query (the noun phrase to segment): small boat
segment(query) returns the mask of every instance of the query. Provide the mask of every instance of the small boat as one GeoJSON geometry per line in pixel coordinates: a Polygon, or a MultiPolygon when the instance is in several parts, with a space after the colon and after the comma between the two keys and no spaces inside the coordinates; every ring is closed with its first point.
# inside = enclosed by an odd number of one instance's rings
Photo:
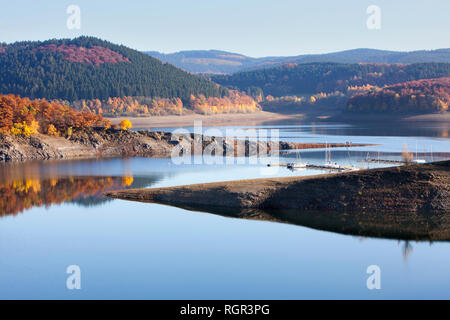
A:
{"type": "Polygon", "coordinates": [[[298,169],[302,169],[307,167],[308,165],[308,164],[301,161],[301,157],[299,152],[297,152],[296,155],[296,161],[294,162],[290,162],[286,164],[286,167],[291,170],[298,169]]]}
{"type": "Polygon", "coordinates": [[[330,162],[326,162],[328,163],[325,163],[324,167],[326,168],[335,169],[342,169],[342,168],[339,164],[330,162]]]}
{"type": "Polygon", "coordinates": [[[412,160],[412,163],[418,164],[422,164],[426,163],[426,160],[424,159],[419,159],[418,156],[418,151],[417,140],[416,142],[416,150],[415,159],[412,160]]]}
{"type": "Polygon", "coordinates": [[[324,168],[331,169],[342,169],[340,165],[335,162],[333,163],[331,160],[331,151],[328,147],[328,145],[326,142],[325,147],[325,159],[324,168]]]}
{"type": "Polygon", "coordinates": [[[307,166],[307,164],[302,162],[290,162],[292,163],[287,163],[287,165],[286,165],[288,169],[293,169],[306,168],[307,166]]]}
{"type": "Polygon", "coordinates": [[[345,171],[358,171],[362,169],[363,168],[358,167],[351,165],[353,166],[346,166],[340,167],[345,171]]]}

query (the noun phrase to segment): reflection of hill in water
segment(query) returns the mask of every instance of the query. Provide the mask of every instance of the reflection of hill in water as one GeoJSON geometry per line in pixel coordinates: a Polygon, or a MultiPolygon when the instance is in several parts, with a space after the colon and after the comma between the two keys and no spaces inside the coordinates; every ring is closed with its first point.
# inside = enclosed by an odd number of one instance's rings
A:
{"type": "Polygon", "coordinates": [[[181,208],[193,211],[205,212],[219,215],[227,217],[285,223],[321,230],[362,237],[386,238],[390,239],[424,241],[450,241],[450,213],[438,213],[434,214],[405,212],[399,213],[384,213],[370,212],[359,213],[355,212],[349,213],[343,213],[327,211],[321,212],[304,212],[297,210],[270,210],[248,209],[238,209],[215,207],[202,207],[182,206],[181,208]]]}
{"type": "MultiPolygon", "coordinates": [[[[449,138],[450,126],[447,120],[430,122],[422,121],[415,122],[413,121],[390,121],[386,119],[381,121],[365,120],[359,120],[355,121],[350,118],[349,125],[335,125],[338,123],[346,122],[345,118],[339,119],[338,122],[331,122],[327,121],[321,122],[305,122],[294,118],[287,120],[266,121],[261,125],[274,126],[297,125],[312,125],[308,128],[302,128],[302,130],[313,134],[347,136],[374,136],[409,137],[424,137],[449,138]],[[379,129],[381,125],[382,130],[379,129]]],[[[296,131],[300,129],[290,129],[288,130],[296,131]]]]}
{"type": "Polygon", "coordinates": [[[120,185],[110,188],[99,190],[96,194],[92,195],[82,195],[73,199],[70,203],[76,204],[83,207],[93,207],[101,205],[112,201],[112,199],[104,196],[103,192],[115,189],[128,188],[144,188],[149,187],[157,182],[162,178],[158,177],[130,177],[116,177],[113,179],[120,179],[120,185]]]}
{"type": "Polygon", "coordinates": [[[70,201],[69,203],[75,204],[79,206],[88,208],[98,206],[112,201],[109,199],[104,197],[92,196],[86,196],[88,197],[84,197],[70,201]]]}
{"type": "Polygon", "coordinates": [[[48,206],[66,202],[71,203],[85,207],[91,207],[100,205],[108,202],[112,200],[104,196],[102,192],[132,187],[137,188],[149,187],[161,179],[158,177],[135,177],[130,176],[116,177],[101,177],[92,176],[88,177],[69,177],[47,178],[43,179],[35,178],[21,178],[6,182],[0,183],[0,216],[14,215],[34,207],[48,206]]]}

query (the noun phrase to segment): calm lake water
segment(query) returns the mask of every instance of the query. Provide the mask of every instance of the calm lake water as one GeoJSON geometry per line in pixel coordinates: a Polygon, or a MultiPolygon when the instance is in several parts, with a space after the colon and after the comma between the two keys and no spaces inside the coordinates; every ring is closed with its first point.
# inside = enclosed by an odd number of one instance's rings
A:
{"type": "MultiPolygon", "coordinates": [[[[161,205],[107,199],[101,194],[107,190],[135,187],[154,187],[251,178],[316,174],[326,172],[316,170],[290,171],[283,167],[268,173],[263,161],[256,164],[190,164],[176,165],[169,159],[117,159],[31,162],[24,164],[9,164],[0,166],[0,214],[0,298],[5,299],[297,299],[323,298],[332,299],[450,298],[450,243],[446,241],[411,241],[330,232],[319,224],[314,227],[256,219],[241,219],[161,205]],[[66,286],[68,265],[78,265],[81,270],[81,290],[68,290],[66,286]],[[381,268],[381,290],[368,290],[366,268],[375,264],[381,268]]],[[[293,122],[267,123],[263,128],[280,130],[280,140],[306,142],[371,143],[377,146],[332,149],[332,161],[366,167],[365,158],[399,159],[404,145],[411,152],[429,160],[450,158],[449,124],[431,124],[421,123],[372,125],[318,124],[300,124],[293,122]]],[[[326,153],[323,149],[300,151],[301,159],[310,163],[323,164],[326,153]]],[[[294,153],[281,154],[281,161],[289,161],[299,157],[294,153]]],[[[387,166],[381,163],[371,163],[370,167],[387,166]]]]}

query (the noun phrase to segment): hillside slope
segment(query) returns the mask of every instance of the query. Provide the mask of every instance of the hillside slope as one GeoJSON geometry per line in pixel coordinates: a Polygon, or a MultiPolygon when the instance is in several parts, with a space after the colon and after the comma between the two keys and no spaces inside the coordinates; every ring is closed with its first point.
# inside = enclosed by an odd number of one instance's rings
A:
{"type": "Polygon", "coordinates": [[[337,91],[344,92],[351,86],[357,86],[372,85],[380,87],[392,84],[409,81],[450,76],[450,63],[426,63],[403,65],[353,64],[323,63],[313,63],[309,64],[291,64],[273,68],[236,73],[232,75],[217,75],[212,77],[213,81],[225,86],[237,88],[241,90],[257,92],[261,90],[263,94],[277,96],[311,94],[323,92],[330,93],[337,91]]]}
{"type": "Polygon", "coordinates": [[[216,50],[194,50],[190,51],[182,51],[170,54],[166,54],[154,51],[144,52],[162,61],[170,63],[184,70],[195,73],[226,74],[232,73],[254,65],[258,63],[261,59],[249,57],[239,54],[216,50]]]}
{"type": "Polygon", "coordinates": [[[33,98],[62,99],[72,101],[80,99],[105,99],[111,97],[138,96],[188,99],[191,94],[217,97],[223,95],[225,91],[214,83],[183,71],[169,64],[163,64],[158,60],[138,51],[92,37],[81,37],[74,39],[50,40],[42,42],[19,42],[1,46],[0,55],[0,93],[7,94],[16,94],[33,98]]]}
{"type": "Polygon", "coordinates": [[[439,112],[447,111],[450,104],[450,77],[444,78],[430,79],[406,82],[384,87],[380,90],[372,91],[358,94],[350,98],[347,105],[347,111],[352,112],[365,113],[381,113],[385,112],[404,113],[416,113],[439,112]]]}

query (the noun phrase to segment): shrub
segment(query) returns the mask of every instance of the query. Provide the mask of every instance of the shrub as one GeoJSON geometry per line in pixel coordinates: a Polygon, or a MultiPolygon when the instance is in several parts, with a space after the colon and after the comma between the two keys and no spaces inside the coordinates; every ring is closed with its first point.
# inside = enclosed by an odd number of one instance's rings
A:
{"type": "Polygon", "coordinates": [[[123,119],[125,120],[122,120],[119,124],[121,130],[127,130],[131,128],[132,128],[132,124],[131,123],[128,119],[123,119]]]}
{"type": "Polygon", "coordinates": [[[47,130],[47,134],[53,136],[58,136],[59,134],[58,130],[57,130],[53,124],[50,124],[47,130]]]}
{"type": "Polygon", "coordinates": [[[22,135],[26,137],[30,136],[30,135],[38,133],[39,123],[38,125],[37,121],[32,121],[31,124],[27,124],[24,120],[22,123],[14,123],[13,127],[10,130],[11,134],[16,135],[22,135]]]}

